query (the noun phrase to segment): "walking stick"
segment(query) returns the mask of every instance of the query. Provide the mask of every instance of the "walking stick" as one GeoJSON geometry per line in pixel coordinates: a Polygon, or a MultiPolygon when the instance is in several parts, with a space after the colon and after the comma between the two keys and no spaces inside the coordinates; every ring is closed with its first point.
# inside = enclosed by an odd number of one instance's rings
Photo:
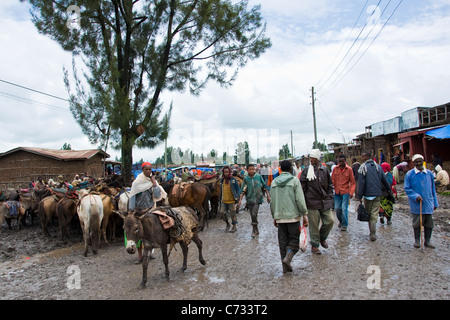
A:
{"type": "Polygon", "coordinates": [[[424,240],[422,232],[423,231],[422,218],[422,200],[420,200],[420,238],[421,250],[423,253],[424,249],[424,242],[423,242],[424,240]]]}

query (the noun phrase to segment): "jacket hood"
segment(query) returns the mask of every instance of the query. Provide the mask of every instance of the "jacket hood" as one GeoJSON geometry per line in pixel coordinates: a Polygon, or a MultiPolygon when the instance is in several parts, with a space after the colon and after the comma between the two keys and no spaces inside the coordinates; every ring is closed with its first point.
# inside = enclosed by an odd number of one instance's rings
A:
{"type": "Polygon", "coordinates": [[[291,174],[286,172],[282,172],[282,174],[277,177],[274,181],[276,181],[276,185],[279,186],[283,187],[284,186],[294,179],[294,176],[291,174]]]}

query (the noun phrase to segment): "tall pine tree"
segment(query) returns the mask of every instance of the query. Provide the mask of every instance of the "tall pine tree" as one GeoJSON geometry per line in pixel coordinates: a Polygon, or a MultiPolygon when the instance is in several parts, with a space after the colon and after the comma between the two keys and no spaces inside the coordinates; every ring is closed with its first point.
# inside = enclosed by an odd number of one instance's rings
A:
{"type": "Polygon", "coordinates": [[[81,59],[74,59],[74,74],[72,82],[66,69],[64,82],[69,91],[73,116],[92,143],[110,144],[121,151],[123,176],[127,182],[131,181],[132,147],[153,148],[168,136],[172,105],[166,114],[162,114],[160,95],[163,90],[183,91],[187,89],[193,94],[198,95],[210,79],[224,86],[231,85],[239,69],[245,66],[249,60],[259,57],[271,44],[265,33],[265,26],[262,19],[259,6],[248,8],[248,1],[207,0],[20,0],[31,4],[34,23],[38,30],[58,42],[64,50],[70,51],[81,59]],[[75,61],[83,61],[83,78],[79,77],[77,71],[80,67],[75,61]],[[72,24],[71,19],[77,19],[72,24]]]}

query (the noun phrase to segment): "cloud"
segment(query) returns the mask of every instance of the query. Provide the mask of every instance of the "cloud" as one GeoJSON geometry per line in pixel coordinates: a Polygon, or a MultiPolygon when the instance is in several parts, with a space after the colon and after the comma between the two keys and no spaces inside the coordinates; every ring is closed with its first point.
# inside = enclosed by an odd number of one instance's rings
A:
{"type": "MultiPolygon", "coordinates": [[[[200,96],[194,97],[187,93],[163,92],[162,100],[166,109],[173,100],[172,130],[167,145],[206,154],[212,149],[233,154],[238,142],[249,141],[252,156],[275,155],[284,143],[290,145],[292,131],[296,155],[308,153],[314,140],[311,99],[311,86],[316,87],[316,113],[319,141],[326,143],[348,141],[363,133],[366,126],[398,116],[403,111],[419,106],[435,106],[448,102],[448,86],[450,75],[447,59],[450,52],[450,1],[404,1],[369,49],[353,69],[328,92],[323,83],[341,60],[369,16],[365,10],[356,28],[342,47],[362,9],[363,3],[352,1],[291,1],[251,0],[250,6],[261,3],[263,16],[267,22],[267,33],[274,44],[267,52],[241,70],[235,83],[230,89],[224,89],[210,82],[200,96]]],[[[0,55],[1,71],[0,78],[62,97],[68,97],[63,82],[62,67],[71,68],[71,54],[64,51],[53,41],[37,32],[27,12],[28,7],[15,1],[3,1],[0,5],[0,40],[4,45],[0,55]]],[[[21,145],[60,148],[65,142],[77,149],[92,148],[71,114],[51,107],[68,108],[67,103],[0,83],[0,106],[2,110],[0,153],[21,145]],[[1,92],[34,101],[32,103],[5,96],[1,92]]],[[[393,1],[387,11],[349,66],[353,65],[372,40],[399,1],[393,1]]],[[[164,153],[164,143],[153,150],[133,150],[133,158],[153,161],[164,153]]],[[[361,42],[357,42],[347,58],[352,56],[361,42]]],[[[120,156],[120,152],[108,149],[112,157],[120,156]]],[[[372,6],[377,1],[369,1],[372,6]]]]}

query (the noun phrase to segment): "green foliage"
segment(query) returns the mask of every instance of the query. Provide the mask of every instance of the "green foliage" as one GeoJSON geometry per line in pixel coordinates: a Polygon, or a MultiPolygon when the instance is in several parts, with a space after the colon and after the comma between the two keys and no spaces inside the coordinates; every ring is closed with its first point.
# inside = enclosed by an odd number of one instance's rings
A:
{"type": "MultiPolygon", "coordinates": [[[[321,151],[327,152],[328,150],[327,145],[324,143],[318,141],[317,144],[318,145],[317,148],[318,149],[321,151]]],[[[315,147],[315,144],[313,141],[312,146],[313,147],[311,148],[316,149],[315,147]]]]}
{"type": "Polygon", "coordinates": [[[20,0],[32,4],[33,21],[38,30],[58,42],[64,50],[74,52],[72,82],[68,70],[64,69],[64,81],[70,95],[72,114],[91,142],[107,146],[110,142],[114,148],[121,149],[126,181],[131,179],[132,147],[152,148],[168,137],[172,105],[166,114],[162,114],[162,104],[159,99],[162,90],[184,91],[188,89],[190,93],[198,95],[210,79],[225,87],[232,84],[238,69],[246,65],[248,61],[258,57],[272,44],[266,36],[259,6],[247,9],[248,1],[233,2],[228,0],[144,0],[140,1],[124,0],[20,0]],[[67,21],[73,17],[67,9],[72,5],[80,9],[80,28],[68,28],[67,21]],[[84,64],[82,79],[78,74],[80,71],[79,60],[84,64]]]}
{"type": "Polygon", "coordinates": [[[250,162],[250,151],[249,146],[247,141],[243,141],[245,142],[239,142],[237,145],[237,149],[235,150],[234,163],[237,164],[244,164],[247,166],[250,162]]]}
{"type": "Polygon", "coordinates": [[[62,150],[71,150],[71,145],[67,143],[64,143],[64,144],[61,149],[62,150]]]}
{"type": "Polygon", "coordinates": [[[291,150],[290,149],[288,144],[286,144],[282,146],[282,147],[279,151],[279,160],[283,160],[285,159],[292,158],[291,150]]]}

